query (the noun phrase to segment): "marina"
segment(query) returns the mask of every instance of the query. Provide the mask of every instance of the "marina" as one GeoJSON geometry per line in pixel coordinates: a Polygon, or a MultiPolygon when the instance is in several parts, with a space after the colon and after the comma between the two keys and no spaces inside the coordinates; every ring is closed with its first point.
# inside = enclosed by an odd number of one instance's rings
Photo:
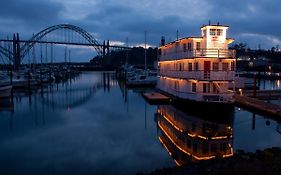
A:
{"type": "Polygon", "coordinates": [[[280,8],[281,3],[272,0],[252,2],[238,0],[234,2],[188,1],[124,1],[90,1],[27,0],[7,3],[0,1],[0,75],[0,175],[134,175],[220,175],[224,174],[259,175],[281,175],[281,57],[280,8]]]}

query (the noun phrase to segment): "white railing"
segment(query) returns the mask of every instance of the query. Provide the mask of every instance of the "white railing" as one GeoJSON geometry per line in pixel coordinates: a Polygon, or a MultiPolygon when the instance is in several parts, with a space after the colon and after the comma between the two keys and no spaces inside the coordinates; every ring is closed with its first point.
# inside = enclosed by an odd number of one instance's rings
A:
{"type": "Polygon", "coordinates": [[[201,57],[206,58],[235,58],[236,56],[236,52],[235,50],[225,49],[202,49],[200,50],[187,50],[186,52],[182,51],[175,51],[166,53],[163,51],[162,50],[161,55],[158,55],[158,58],[160,61],[175,60],[181,59],[201,57]]]}
{"type": "Polygon", "coordinates": [[[211,93],[195,92],[189,92],[179,91],[172,88],[167,88],[169,89],[161,89],[177,97],[185,99],[193,100],[198,101],[215,102],[233,102],[235,101],[234,96],[234,92],[231,91],[223,93],[215,93],[209,92],[211,93]]]}
{"type": "Polygon", "coordinates": [[[175,78],[191,79],[202,80],[211,80],[216,81],[214,80],[229,81],[233,81],[234,79],[235,72],[233,71],[201,71],[203,70],[197,71],[189,71],[167,70],[160,70],[159,75],[161,76],[165,76],[175,78]]]}

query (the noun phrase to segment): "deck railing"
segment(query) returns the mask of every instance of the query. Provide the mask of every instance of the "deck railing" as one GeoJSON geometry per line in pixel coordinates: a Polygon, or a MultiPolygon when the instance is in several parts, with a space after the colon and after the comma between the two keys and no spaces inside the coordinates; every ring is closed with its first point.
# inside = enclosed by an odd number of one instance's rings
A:
{"type": "Polygon", "coordinates": [[[204,80],[211,80],[230,81],[234,80],[235,71],[204,71],[200,70],[196,71],[191,71],[183,70],[185,71],[171,70],[160,70],[159,75],[161,76],[165,76],[175,78],[191,79],[204,80]]]}
{"type": "Polygon", "coordinates": [[[234,92],[230,91],[228,91],[224,93],[218,93],[210,92],[206,93],[202,92],[189,92],[176,90],[172,88],[169,88],[165,89],[165,91],[170,94],[172,94],[177,97],[179,97],[185,99],[193,100],[197,101],[201,101],[218,102],[231,102],[235,100],[234,97],[234,92]]]}
{"type": "Polygon", "coordinates": [[[158,60],[163,61],[174,60],[192,58],[221,58],[219,59],[228,58],[236,58],[236,52],[235,50],[225,49],[200,49],[202,50],[198,50],[176,51],[166,53],[163,51],[162,50],[160,55],[158,55],[158,60]]]}

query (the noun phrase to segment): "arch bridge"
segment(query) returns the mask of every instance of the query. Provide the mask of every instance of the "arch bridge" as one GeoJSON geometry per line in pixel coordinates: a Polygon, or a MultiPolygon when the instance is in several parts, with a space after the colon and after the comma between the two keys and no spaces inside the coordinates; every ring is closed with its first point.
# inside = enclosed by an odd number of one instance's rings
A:
{"type": "Polygon", "coordinates": [[[0,46],[0,57],[4,58],[15,65],[15,68],[19,66],[25,57],[37,43],[56,44],[70,45],[85,46],[93,47],[99,56],[103,57],[111,52],[109,50],[127,50],[131,49],[130,47],[110,45],[109,40],[105,41],[101,44],[95,39],[95,37],[85,30],[81,28],[74,25],[66,24],[61,24],[57,25],[51,26],[41,31],[34,35],[28,40],[21,40],[19,34],[17,33],[13,35],[13,39],[0,39],[0,42],[9,44],[5,46],[0,46]]]}

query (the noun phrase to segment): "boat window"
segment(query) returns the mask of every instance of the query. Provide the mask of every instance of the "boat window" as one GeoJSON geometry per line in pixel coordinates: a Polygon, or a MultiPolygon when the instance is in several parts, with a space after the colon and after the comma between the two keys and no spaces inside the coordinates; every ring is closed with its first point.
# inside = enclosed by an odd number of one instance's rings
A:
{"type": "Polygon", "coordinates": [[[234,71],[235,67],[235,64],[233,60],[231,63],[231,71],[234,71]]]}
{"type": "Polygon", "coordinates": [[[192,49],[192,45],[189,41],[188,46],[188,50],[191,51],[192,49]]]}
{"type": "Polygon", "coordinates": [[[179,89],[179,82],[177,81],[175,81],[174,85],[174,89],[177,90],[179,89]]]}
{"type": "Polygon", "coordinates": [[[195,63],[194,64],[195,69],[194,67],[195,71],[198,71],[198,62],[197,62],[195,63]]]}
{"type": "Polygon", "coordinates": [[[192,71],[192,63],[188,63],[188,70],[191,71],[192,71]]]}
{"type": "Polygon", "coordinates": [[[210,35],[216,35],[216,29],[210,29],[210,35]]]}
{"type": "Polygon", "coordinates": [[[223,31],[222,29],[217,29],[217,35],[220,36],[222,35],[223,31]]]}
{"type": "Polygon", "coordinates": [[[192,92],[196,92],[196,83],[192,83],[192,92]]]}
{"type": "Polygon", "coordinates": [[[179,63],[179,71],[182,71],[182,65],[183,64],[179,63]]]}
{"type": "Polygon", "coordinates": [[[219,71],[219,63],[217,62],[213,62],[213,71],[219,71]]]}
{"type": "Polygon", "coordinates": [[[204,29],[203,32],[203,36],[206,36],[206,29],[204,29]]]}
{"type": "Polygon", "coordinates": [[[184,43],[183,46],[183,52],[186,52],[187,50],[186,43],[184,43]]]}
{"type": "Polygon", "coordinates": [[[203,93],[207,93],[210,92],[210,84],[208,83],[203,83],[203,93]]]}
{"type": "Polygon", "coordinates": [[[196,50],[200,50],[200,42],[196,42],[196,50]]]}
{"type": "Polygon", "coordinates": [[[222,63],[222,70],[224,71],[228,71],[229,69],[229,63],[222,63]]]}
{"type": "Polygon", "coordinates": [[[146,76],[140,76],[141,81],[142,80],[146,78],[146,76]]]}

